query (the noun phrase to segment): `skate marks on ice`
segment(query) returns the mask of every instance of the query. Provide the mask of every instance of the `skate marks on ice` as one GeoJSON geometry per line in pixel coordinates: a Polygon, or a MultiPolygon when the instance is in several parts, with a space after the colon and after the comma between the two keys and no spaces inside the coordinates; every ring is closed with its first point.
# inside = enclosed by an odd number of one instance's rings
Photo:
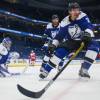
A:
{"type": "MultiPolygon", "coordinates": [[[[100,100],[100,67],[98,66],[93,66],[90,71],[90,74],[92,78],[88,81],[80,81],[78,77],[78,71],[80,67],[75,67],[69,66],[58,78],[54,83],[40,99],[36,99],[39,100],[90,100],[100,100]]],[[[7,78],[0,78],[0,99],[3,100],[37,100],[35,99],[31,99],[27,97],[20,94],[16,87],[17,82],[18,83],[22,85],[28,89],[35,91],[41,90],[48,82],[48,80],[49,80],[53,77],[56,72],[52,72],[50,76],[44,81],[39,81],[39,76],[38,78],[39,73],[39,69],[37,68],[33,68],[35,69],[31,69],[27,70],[32,74],[28,75],[20,75],[15,77],[7,78]]]]}

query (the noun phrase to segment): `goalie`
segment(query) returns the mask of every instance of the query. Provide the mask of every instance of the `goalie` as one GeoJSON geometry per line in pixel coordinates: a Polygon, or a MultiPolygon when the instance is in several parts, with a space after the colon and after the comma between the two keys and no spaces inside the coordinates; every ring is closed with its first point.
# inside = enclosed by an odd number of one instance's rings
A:
{"type": "Polygon", "coordinates": [[[11,72],[10,74],[7,68],[6,65],[6,64],[9,54],[9,53],[12,43],[11,39],[8,37],[6,37],[6,39],[5,37],[0,45],[0,77],[1,77],[11,76],[11,72]]]}
{"type": "Polygon", "coordinates": [[[46,78],[52,69],[56,67],[60,63],[63,58],[71,52],[78,49],[80,46],[81,42],[84,42],[85,46],[84,48],[86,51],[86,52],[85,56],[83,60],[84,60],[79,71],[79,76],[81,77],[90,78],[90,76],[88,72],[89,69],[93,63],[97,56],[99,50],[99,46],[97,41],[94,40],[94,34],[92,30],[93,28],[91,22],[89,20],[88,16],[84,13],[82,12],[80,7],[78,3],[70,3],[68,9],[69,15],[63,19],[62,23],[61,21],[60,30],[59,32],[53,41],[51,45],[48,46],[49,50],[51,53],[55,51],[54,56],[50,58],[49,62],[47,63],[45,67],[45,70],[42,74],[41,72],[41,77],[44,78],[46,78]],[[63,40],[66,36],[67,37],[67,41],[63,42],[63,40]]]}

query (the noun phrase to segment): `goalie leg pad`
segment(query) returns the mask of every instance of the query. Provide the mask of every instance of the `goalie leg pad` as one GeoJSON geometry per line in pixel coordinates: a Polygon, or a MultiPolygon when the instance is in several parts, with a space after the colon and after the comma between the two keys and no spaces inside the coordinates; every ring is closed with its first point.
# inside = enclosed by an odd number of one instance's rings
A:
{"type": "Polygon", "coordinates": [[[3,65],[0,65],[0,73],[4,76],[2,77],[11,76],[11,72],[10,74],[9,72],[6,68],[5,69],[3,65]]]}
{"type": "Polygon", "coordinates": [[[1,70],[0,73],[0,77],[6,77],[6,76],[1,70]]]}
{"type": "Polygon", "coordinates": [[[9,72],[4,65],[3,63],[1,66],[0,64],[0,69],[1,71],[6,73],[9,74],[11,74],[9,72]]]}

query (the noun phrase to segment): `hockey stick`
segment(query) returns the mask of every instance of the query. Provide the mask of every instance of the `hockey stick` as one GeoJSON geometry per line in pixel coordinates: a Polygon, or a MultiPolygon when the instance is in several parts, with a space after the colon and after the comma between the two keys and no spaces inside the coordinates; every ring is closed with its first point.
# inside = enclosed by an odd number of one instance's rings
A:
{"type": "Polygon", "coordinates": [[[21,73],[22,74],[24,74],[28,68],[29,66],[29,64],[25,66],[21,73]]]}
{"type": "Polygon", "coordinates": [[[21,85],[17,84],[17,87],[20,92],[24,95],[32,98],[40,98],[46,91],[53,83],[58,77],[62,72],[69,64],[79,53],[83,48],[84,47],[84,43],[82,42],[80,47],[75,53],[69,60],[61,70],[57,73],[53,79],[49,81],[49,82],[41,91],[37,92],[33,92],[22,87],[21,85]]]}

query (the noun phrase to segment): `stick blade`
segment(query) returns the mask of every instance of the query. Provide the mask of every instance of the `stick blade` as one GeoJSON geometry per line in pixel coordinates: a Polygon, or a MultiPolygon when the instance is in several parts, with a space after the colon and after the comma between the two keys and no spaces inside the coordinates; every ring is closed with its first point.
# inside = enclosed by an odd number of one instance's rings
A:
{"type": "Polygon", "coordinates": [[[40,98],[45,91],[44,89],[38,92],[33,92],[22,87],[21,85],[17,84],[17,89],[18,87],[19,92],[28,97],[33,98],[40,98]]]}

